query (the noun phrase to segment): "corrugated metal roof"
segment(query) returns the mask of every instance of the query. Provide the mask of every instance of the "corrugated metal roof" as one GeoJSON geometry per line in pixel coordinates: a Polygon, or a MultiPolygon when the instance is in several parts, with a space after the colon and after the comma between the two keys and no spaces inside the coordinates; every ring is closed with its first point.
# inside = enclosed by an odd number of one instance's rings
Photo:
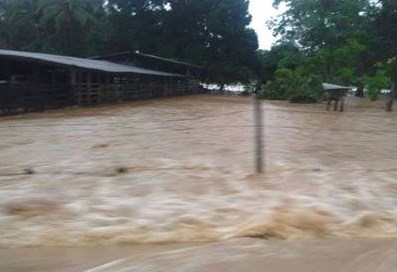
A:
{"type": "Polygon", "coordinates": [[[322,84],[325,91],[326,90],[349,90],[353,89],[352,87],[348,87],[342,86],[337,85],[328,83],[324,83],[322,84]]]}
{"type": "Polygon", "coordinates": [[[121,56],[124,55],[132,55],[153,59],[159,61],[166,62],[178,65],[186,66],[195,68],[200,69],[204,69],[203,67],[195,65],[190,63],[172,59],[161,57],[155,55],[147,54],[135,51],[123,51],[125,52],[121,52],[99,56],[90,57],[92,58],[90,59],[103,59],[107,57],[121,56]]]}
{"type": "Polygon", "coordinates": [[[168,62],[180,65],[193,67],[195,68],[202,69],[204,68],[190,63],[189,63],[177,60],[165,58],[154,55],[137,52],[132,52],[138,56],[141,56],[158,60],[166,62],[168,62]]]}
{"type": "Polygon", "coordinates": [[[96,60],[73,57],[57,55],[38,53],[24,52],[20,51],[2,50],[0,48],[0,56],[12,58],[22,59],[28,61],[35,61],[49,64],[53,64],[77,68],[93,70],[114,73],[126,73],[143,74],[159,76],[174,77],[186,77],[183,75],[170,73],[146,69],[141,68],[128,65],[119,64],[107,61],[96,60]]]}

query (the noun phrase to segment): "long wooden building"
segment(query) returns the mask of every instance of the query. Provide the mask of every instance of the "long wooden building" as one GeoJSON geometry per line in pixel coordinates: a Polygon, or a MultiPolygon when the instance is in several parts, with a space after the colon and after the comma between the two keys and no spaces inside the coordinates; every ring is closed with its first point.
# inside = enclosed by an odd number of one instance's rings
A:
{"type": "Polygon", "coordinates": [[[163,97],[197,93],[201,91],[198,80],[193,77],[201,68],[190,64],[160,58],[155,56],[143,57],[158,65],[153,67],[165,68],[163,71],[138,66],[138,62],[131,62],[124,54],[124,59],[113,59],[106,56],[88,59],[56,55],[5,50],[0,50],[0,114],[10,114],[19,112],[42,111],[47,108],[58,108],[73,105],[88,105],[121,101],[163,97]]]}
{"type": "Polygon", "coordinates": [[[188,86],[190,91],[198,91],[202,90],[199,79],[201,78],[205,78],[207,71],[202,67],[189,63],[185,62],[161,57],[149,54],[142,53],[137,51],[127,51],[100,56],[92,57],[92,59],[105,60],[117,63],[129,65],[153,70],[185,75],[188,82],[188,86]]]}

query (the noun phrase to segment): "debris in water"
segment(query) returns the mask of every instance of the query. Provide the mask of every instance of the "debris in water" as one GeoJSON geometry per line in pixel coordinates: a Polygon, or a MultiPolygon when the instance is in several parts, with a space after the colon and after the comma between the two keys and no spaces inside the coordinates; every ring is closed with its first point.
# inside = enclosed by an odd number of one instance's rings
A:
{"type": "Polygon", "coordinates": [[[101,144],[96,144],[93,146],[91,147],[94,149],[99,149],[108,147],[110,144],[108,143],[99,143],[101,144]]]}
{"type": "Polygon", "coordinates": [[[26,168],[23,170],[24,174],[28,175],[32,175],[36,174],[36,171],[32,168],[26,168]]]}
{"type": "Polygon", "coordinates": [[[117,173],[119,174],[123,174],[128,173],[128,168],[126,167],[118,167],[116,170],[117,173]]]}
{"type": "Polygon", "coordinates": [[[55,212],[61,210],[62,204],[58,201],[50,199],[31,198],[29,199],[16,199],[5,204],[4,204],[3,208],[4,212],[8,215],[15,216],[32,217],[44,215],[48,215],[55,212]]]}

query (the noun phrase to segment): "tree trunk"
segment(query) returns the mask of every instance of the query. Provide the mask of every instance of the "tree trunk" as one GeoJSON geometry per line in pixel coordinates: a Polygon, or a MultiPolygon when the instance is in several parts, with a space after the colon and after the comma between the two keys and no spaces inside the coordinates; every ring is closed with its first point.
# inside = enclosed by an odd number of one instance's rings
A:
{"type": "Polygon", "coordinates": [[[220,86],[219,92],[221,95],[224,91],[225,85],[223,82],[220,86]]]}
{"type": "Polygon", "coordinates": [[[345,97],[343,96],[342,95],[340,102],[340,110],[338,111],[343,112],[344,112],[345,101],[345,97]]]}
{"type": "Polygon", "coordinates": [[[360,83],[359,82],[358,86],[355,96],[357,97],[361,97],[362,99],[365,95],[364,94],[364,84],[360,83]]]}

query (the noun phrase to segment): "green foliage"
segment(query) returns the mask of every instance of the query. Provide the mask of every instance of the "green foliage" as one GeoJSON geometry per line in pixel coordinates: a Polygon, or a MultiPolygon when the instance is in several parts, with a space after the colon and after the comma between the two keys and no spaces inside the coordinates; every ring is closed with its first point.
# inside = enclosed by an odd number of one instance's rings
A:
{"type": "MultiPolygon", "coordinates": [[[[374,33],[376,37],[376,41],[372,49],[379,59],[383,61],[386,61],[397,56],[397,1],[393,0],[381,0],[380,3],[382,4],[375,14],[374,17],[374,33]]],[[[397,78],[393,80],[396,82],[397,78]]]]}
{"type": "Polygon", "coordinates": [[[323,96],[323,91],[321,83],[321,78],[317,76],[313,75],[309,75],[305,74],[299,69],[293,70],[285,68],[281,68],[275,72],[274,79],[268,81],[262,89],[261,98],[265,99],[274,100],[296,100],[298,96],[305,100],[314,100],[319,101],[323,96]]]}
{"type": "Polygon", "coordinates": [[[255,32],[248,27],[251,21],[248,11],[249,0],[89,0],[0,0],[0,47],[11,49],[86,56],[115,52],[135,50],[193,62],[208,67],[210,71],[209,81],[224,84],[238,82],[249,82],[260,70],[260,64],[257,56],[258,40],[255,32]]]}
{"type": "Polygon", "coordinates": [[[282,15],[269,23],[275,33],[281,37],[279,43],[269,51],[261,52],[264,69],[263,77],[267,87],[262,96],[271,99],[284,99],[297,98],[302,99],[308,96],[316,96],[321,97],[320,92],[309,93],[317,87],[308,87],[308,83],[314,77],[314,81],[357,86],[361,93],[365,86],[371,99],[375,100],[379,97],[380,90],[385,88],[389,89],[393,84],[397,86],[397,62],[395,57],[397,53],[397,2],[393,0],[382,0],[378,1],[366,0],[332,1],[316,0],[274,0],[275,7],[283,3],[287,9],[282,15]]]}
{"type": "Polygon", "coordinates": [[[378,100],[379,95],[382,89],[385,89],[390,87],[392,83],[391,79],[387,76],[385,71],[381,70],[378,70],[375,75],[371,76],[367,76],[364,80],[365,84],[367,88],[367,93],[371,101],[375,101],[378,100]]]}
{"type": "Polygon", "coordinates": [[[282,68],[293,69],[297,68],[300,64],[302,60],[303,56],[298,47],[294,43],[286,42],[284,43],[280,43],[272,47],[270,51],[259,50],[259,54],[262,67],[262,77],[263,83],[266,83],[267,81],[272,79],[274,75],[277,70],[282,68]]]}
{"type": "Polygon", "coordinates": [[[375,18],[380,6],[369,0],[330,1],[316,0],[274,0],[276,6],[283,3],[287,8],[283,15],[271,22],[272,27],[276,34],[280,35],[283,42],[293,42],[299,46],[300,65],[299,69],[304,70],[306,74],[319,75],[323,82],[330,82],[343,85],[362,85],[365,74],[372,74],[378,57],[372,53],[377,43],[374,24],[375,18]]]}
{"type": "Polygon", "coordinates": [[[166,16],[164,21],[165,31],[159,51],[162,55],[175,57],[180,59],[184,59],[204,65],[210,69],[210,81],[222,84],[227,84],[239,82],[247,82],[254,76],[254,71],[259,69],[258,60],[256,55],[256,51],[258,47],[258,42],[256,34],[253,30],[248,28],[251,21],[251,17],[248,12],[248,6],[249,2],[246,0],[203,0],[199,1],[193,0],[174,0],[170,2],[170,10],[166,12],[166,16]]]}
{"type": "Polygon", "coordinates": [[[370,100],[373,101],[377,101],[379,97],[380,93],[378,89],[377,88],[369,87],[368,86],[367,94],[370,100]]]}
{"type": "Polygon", "coordinates": [[[262,91],[260,97],[264,99],[275,100],[284,100],[288,99],[290,94],[294,91],[294,76],[292,70],[283,68],[276,71],[274,75],[274,79],[269,81],[263,86],[262,91]]]}
{"type": "Polygon", "coordinates": [[[286,39],[299,41],[302,46],[309,50],[316,50],[321,46],[328,48],[335,48],[345,44],[346,40],[355,37],[363,37],[366,32],[366,26],[369,18],[365,15],[371,12],[372,8],[370,1],[366,0],[360,0],[338,1],[333,0],[329,1],[319,0],[274,0],[275,5],[283,3],[287,6],[287,10],[280,18],[273,22],[275,31],[286,39]]]}
{"type": "Polygon", "coordinates": [[[3,48],[18,50],[34,51],[69,54],[83,56],[95,51],[98,44],[104,42],[103,36],[106,32],[106,19],[103,0],[3,0],[0,4],[0,32],[1,30],[0,43],[3,48]]]}

